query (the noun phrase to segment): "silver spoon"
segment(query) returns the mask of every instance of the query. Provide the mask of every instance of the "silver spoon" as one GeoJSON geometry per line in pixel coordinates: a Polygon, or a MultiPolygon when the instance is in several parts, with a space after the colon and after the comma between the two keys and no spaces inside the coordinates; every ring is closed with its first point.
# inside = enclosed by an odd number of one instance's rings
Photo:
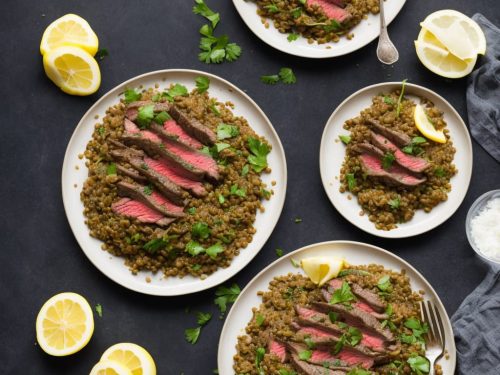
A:
{"type": "Polygon", "coordinates": [[[380,62],[387,64],[392,64],[399,60],[399,54],[396,48],[389,38],[385,21],[384,10],[384,0],[379,0],[380,16],[380,34],[377,49],[377,56],[380,62]]]}

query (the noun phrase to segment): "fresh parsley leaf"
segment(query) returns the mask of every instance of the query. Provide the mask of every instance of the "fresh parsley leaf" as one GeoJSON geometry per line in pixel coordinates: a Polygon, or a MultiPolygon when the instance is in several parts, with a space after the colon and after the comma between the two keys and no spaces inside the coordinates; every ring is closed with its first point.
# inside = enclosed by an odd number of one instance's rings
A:
{"type": "Polygon", "coordinates": [[[264,82],[262,83],[273,85],[279,82],[280,78],[279,75],[264,75],[260,77],[261,82],[264,82]]]}
{"type": "Polygon", "coordinates": [[[212,316],[212,314],[210,313],[206,313],[198,312],[197,315],[197,323],[201,326],[202,326],[206,324],[211,320],[212,316]]]}
{"type": "Polygon", "coordinates": [[[144,186],[143,190],[144,194],[148,195],[148,196],[152,194],[153,193],[153,189],[151,185],[146,185],[148,186],[144,186]]]}
{"type": "Polygon", "coordinates": [[[350,174],[346,174],[346,177],[348,185],[348,188],[351,193],[356,186],[357,185],[355,177],[353,173],[348,173],[350,174]]]}
{"type": "Polygon", "coordinates": [[[100,304],[96,304],[95,306],[95,310],[97,314],[101,319],[102,317],[102,312],[103,314],[102,305],[100,304]]]}
{"type": "Polygon", "coordinates": [[[137,120],[136,120],[140,128],[144,129],[149,127],[152,120],[153,120],[154,116],[154,106],[155,105],[151,104],[149,105],[141,106],[138,111],[137,120]]]}
{"type": "Polygon", "coordinates": [[[190,207],[187,211],[190,215],[194,215],[196,212],[196,207],[190,207]]]}
{"type": "Polygon", "coordinates": [[[218,123],[220,124],[217,127],[217,137],[220,141],[221,140],[234,137],[239,135],[240,133],[239,129],[238,127],[234,125],[230,125],[222,123],[218,123]]]}
{"type": "Polygon", "coordinates": [[[100,48],[96,53],[94,57],[96,60],[100,61],[104,60],[105,57],[109,56],[109,53],[107,49],[105,48],[100,48]]]}
{"type": "Polygon", "coordinates": [[[346,373],[348,374],[345,375],[371,375],[372,373],[363,369],[353,369],[346,373]]]}
{"type": "Polygon", "coordinates": [[[418,144],[427,143],[427,139],[423,138],[425,137],[420,137],[418,136],[413,138],[412,139],[412,144],[418,144]]]}
{"type": "Polygon", "coordinates": [[[257,314],[256,317],[256,322],[257,326],[261,327],[265,320],[265,319],[263,315],[259,314],[257,314]]]}
{"type": "Polygon", "coordinates": [[[295,41],[301,36],[298,34],[294,33],[290,33],[287,38],[288,41],[291,42],[295,41]]]}
{"type": "Polygon", "coordinates": [[[439,177],[444,177],[446,176],[446,172],[443,168],[439,167],[438,167],[434,170],[434,174],[439,177]]]}
{"type": "Polygon", "coordinates": [[[329,312],[328,315],[329,318],[331,323],[333,323],[337,322],[339,314],[335,312],[329,312]]]}
{"type": "Polygon", "coordinates": [[[206,239],[210,236],[211,232],[211,231],[209,227],[206,223],[202,222],[196,222],[192,227],[191,233],[193,237],[202,239],[206,239]]]}
{"type": "Polygon", "coordinates": [[[300,267],[300,262],[299,262],[293,258],[290,258],[291,263],[293,267],[298,268],[300,267]]]}
{"type": "Polygon", "coordinates": [[[305,342],[309,350],[310,349],[314,349],[316,345],[316,343],[308,336],[304,338],[304,342],[305,342]]]}
{"type": "Polygon", "coordinates": [[[219,243],[217,243],[209,247],[205,250],[206,254],[210,256],[212,259],[216,259],[217,255],[222,252],[224,251],[224,247],[219,243]]]}
{"type": "Polygon", "coordinates": [[[173,87],[169,88],[169,90],[165,93],[164,93],[167,99],[171,102],[173,102],[175,97],[178,96],[187,96],[188,94],[188,89],[184,86],[180,84],[176,83],[173,87]]]}
{"type": "Polygon", "coordinates": [[[276,254],[278,257],[282,257],[284,253],[283,249],[279,248],[276,248],[275,250],[276,254]]]}
{"type": "Polygon", "coordinates": [[[411,369],[418,375],[422,375],[424,373],[429,373],[430,371],[430,364],[428,360],[424,357],[420,356],[416,355],[418,356],[413,356],[409,358],[408,357],[407,363],[409,364],[411,369]]]}
{"type": "Polygon", "coordinates": [[[198,341],[201,331],[201,327],[198,327],[194,328],[186,329],[184,332],[186,341],[194,345],[198,341]]]}
{"type": "Polygon", "coordinates": [[[128,104],[133,102],[138,101],[142,98],[142,94],[137,92],[133,89],[126,89],[124,93],[125,101],[128,104]]]}
{"type": "Polygon", "coordinates": [[[329,24],[323,26],[323,29],[327,32],[337,31],[342,29],[342,25],[338,23],[335,19],[331,19],[329,24]]]}
{"type": "Polygon", "coordinates": [[[390,169],[393,164],[394,160],[395,162],[395,157],[393,153],[391,152],[386,152],[383,157],[382,160],[382,165],[383,169],[387,170],[390,169]]]}
{"type": "Polygon", "coordinates": [[[231,62],[237,60],[241,55],[242,50],[240,46],[235,43],[228,43],[225,48],[225,52],[226,54],[225,56],[227,61],[231,62]]]}
{"type": "Polygon", "coordinates": [[[346,304],[350,302],[351,301],[355,300],[355,297],[351,290],[350,286],[347,282],[343,281],[341,288],[336,289],[333,293],[331,298],[329,302],[329,304],[338,304],[336,303],[346,304]]]}
{"type": "Polygon", "coordinates": [[[304,351],[299,352],[299,359],[303,361],[306,361],[310,359],[312,355],[312,351],[308,350],[304,350],[304,351]]]}
{"type": "Polygon", "coordinates": [[[402,86],[399,98],[398,99],[396,111],[396,117],[399,117],[401,109],[401,103],[404,95],[405,87],[407,80],[408,79],[404,79],[402,82],[402,86]]]}
{"type": "Polygon", "coordinates": [[[249,155],[247,159],[250,165],[251,165],[255,172],[260,173],[263,169],[267,168],[267,155],[269,154],[270,150],[269,146],[256,138],[250,137],[247,142],[248,143],[248,147],[252,155],[249,155]]]}
{"type": "Polygon", "coordinates": [[[200,93],[200,94],[208,90],[210,82],[210,78],[204,76],[200,76],[195,79],[195,81],[198,93],[200,93]]]}
{"type": "Polygon", "coordinates": [[[221,152],[223,150],[231,147],[230,144],[220,142],[222,143],[217,143],[214,145],[214,149],[217,154],[221,152]]]}
{"type": "Polygon", "coordinates": [[[225,59],[230,62],[235,60],[241,56],[241,47],[235,43],[229,43],[229,39],[226,34],[216,38],[213,34],[213,28],[208,25],[203,25],[199,32],[204,36],[200,41],[199,47],[202,51],[199,55],[199,60],[208,63],[220,63],[225,59]]]}
{"type": "Polygon", "coordinates": [[[302,14],[302,8],[298,7],[296,8],[295,8],[291,10],[290,11],[291,14],[294,19],[295,19],[299,18],[302,14]]]}
{"type": "Polygon", "coordinates": [[[241,291],[237,284],[232,284],[230,288],[223,286],[218,287],[215,293],[216,297],[214,302],[219,308],[221,313],[225,313],[227,309],[227,304],[232,303],[236,300],[238,296],[241,291]]]}
{"type": "Polygon", "coordinates": [[[248,174],[249,170],[249,165],[247,164],[245,164],[242,169],[241,174],[241,176],[246,176],[248,174]]]}
{"type": "Polygon", "coordinates": [[[270,13],[275,13],[279,12],[279,8],[274,4],[270,4],[263,7],[270,13]]]}
{"type": "Polygon", "coordinates": [[[106,131],[105,127],[104,126],[100,126],[98,129],[98,132],[100,136],[104,136],[104,135],[106,131]]]}
{"type": "Polygon", "coordinates": [[[295,371],[291,370],[283,369],[279,369],[278,374],[281,375],[297,375],[297,373],[295,371]]]}
{"type": "Polygon", "coordinates": [[[220,204],[224,204],[225,200],[225,197],[221,194],[218,195],[218,200],[220,204]]]}
{"type": "Polygon", "coordinates": [[[394,210],[398,209],[400,206],[400,196],[398,195],[397,197],[388,201],[389,206],[394,210]]]}
{"type": "Polygon", "coordinates": [[[346,339],[346,335],[344,333],[336,343],[333,349],[332,353],[335,355],[339,353],[342,349],[345,343],[346,339]]]}
{"type": "Polygon", "coordinates": [[[199,264],[193,264],[191,267],[191,268],[193,271],[197,271],[201,269],[202,266],[199,264]]]}
{"type": "Polygon", "coordinates": [[[389,290],[392,286],[389,275],[383,275],[378,281],[377,286],[381,291],[385,291],[389,290]]]}
{"type": "Polygon", "coordinates": [[[403,342],[410,343],[420,342],[421,344],[425,345],[425,341],[422,335],[428,332],[428,325],[425,323],[421,323],[419,319],[411,317],[404,322],[404,326],[412,330],[412,335],[408,335],[402,334],[401,339],[403,342]]]}
{"type": "Polygon", "coordinates": [[[347,335],[348,336],[347,338],[349,345],[353,346],[353,347],[360,343],[363,337],[362,332],[357,328],[353,327],[349,327],[347,335]]]}
{"type": "Polygon", "coordinates": [[[233,195],[241,197],[245,197],[246,195],[246,190],[242,188],[239,188],[238,185],[235,184],[230,187],[230,194],[233,195]]]}
{"type": "Polygon", "coordinates": [[[384,96],[383,99],[384,103],[391,105],[394,105],[394,102],[392,98],[388,96],[384,96]]]}
{"type": "Polygon", "coordinates": [[[393,308],[392,304],[388,304],[385,311],[385,314],[390,317],[391,315],[392,317],[393,312],[393,308]]]}
{"type": "Polygon", "coordinates": [[[260,347],[256,349],[256,353],[255,366],[258,370],[259,371],[259,375],[266,375],[261,367],[261,363],[264,358],[265,352],[265,348],[261,347],[260,347]]]}
{"type": "Polygon", "coordinates": [[[167,246],[168,245],[168,241],[163,238],[158,238],[151,240],[143,245],[143,249],[147,251],[152,254],[156,253],[159,250],[167,246]]]}
{"type": "Polygon", "coordinates": [[[165,111],[161,111],[163,112],[159,112],[154,118],[153,121],[159,125],[162,125],[167,121],[171,119],[171,116],[165,111]]]}
{"type": "Polygon", "coordinates": [[[279,72],[279,76],[282,82],[286,84],[291,84],[296,83],[296,78],[291,68],[281,68],[279,72]]]}
{"type": "Polygon", "coordinates": [[[339,135],[339,139],[345,144],[346,144],[346,145],[350,143],[351,139],[351,137],[346,135],[339,135]]]}
{"type": "Polygon", "coordinates": [[[195,241],[191,241],[186,244],[185,249],[190,255],[195,256],[205,252],[205,251],[204,247],[199,244],[199,243],[195,241]]]}
{"type": "Polygon", "coordinates": [[[211,112],[217,116],[220,116],[221,114],[219,110],[216,106],[216,103],[213,99],[210,103],[209,108],[211,112]]]}
{"type": "Polygon", "coordinates": [[[424,143],[428,143],[426,139],[422,137],[414,137],[409,145],[405,146],[402,150],[404,152],[408,154],[418,155],[419,154],[424,151],[420,148],[422,147],[418,146],[424,143]]]}
{"type": "Polygon", "coordinates": [[[108,175],[115,175],[117,174],[117,170],[116,165],[115,163],[111,163],[107,166],[106,173],[108,175]]]}
{"type": "Polygon", "coordinates": [[[214,12],[205,4],[204,0],[195,0],[196,5],[193,8],[193,13],[196,14],[200,15],[204,17],[210,21],[213,28],[215,28],[220,20],[220,16],[219,13],[214,12]]]}

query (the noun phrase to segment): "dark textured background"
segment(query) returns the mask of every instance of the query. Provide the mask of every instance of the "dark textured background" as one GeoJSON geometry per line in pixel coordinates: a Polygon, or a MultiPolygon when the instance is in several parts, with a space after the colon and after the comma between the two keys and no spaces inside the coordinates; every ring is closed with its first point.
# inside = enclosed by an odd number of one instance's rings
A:
{"type": "Polygon", "coordinates": [[[474,141],[474,167],[470,188],[462,206],[447,222],[429,233],[405,240],[384,240],[364,233],[345,221],[329,202],[321,184],[318,165],[319,144],[324,124],[337,105],[352,92],[372,83],[405,79],[429,88],[444,96],[466,120],[465,94],[466,80],[450,80],[438,77],[425,69],[417,60],[413,44],[419,29],[419,21],[435,10],[452,7],[469,15],[481,12],[500,25],[500,10],[497,0],[421,1],[409,0],[388,30],[401,53],[400,61],[392,67],[381,65],[375,57],[376,42],[345,57],[318,61],[289,56],[274,50],[256,38],[244,24],[230,1],[207,0],[208,4],[222,15],[217,34],[226,33],[243,47],[243,55],[237,62],[218,65],[206,65],[198,61],[198,30],[205,20],[191,13],[191,0],[138,1],[3,0],[0,4],[0,96],[6,105],[1,123],[0,170],[0,265],[1,320],[0,337],[0,371],[4,374],[87,374],[105,348],[117,342],[130,341],[145,346],[155,358],[159,374],[210,374],[215,367],[218,341],[223,321],[218,319],[213,290],[177,298],[162,298],[140,295],[114,284],[91,264],[77,245],[66,219],[62,204],[60,178],[64,151],[74,128],[84,113],[100,96],[121,82],[142,73],[165,68],[190,68],[208,71],[227,79],[246,91],[268,115],[280,136],[286,152],[289,171],[288,192],[284,210],[273,234],[259,255],[231,281],[243,286],[261,269],[277,258],[273,249],[280,247],[288,251],[319,241],[345,239],[371,243],[388,249],[410,262],[429,280],[441,297],[451,316],[463,299],[483,278],[486,268],[474,254],[467,241],[464,226],[467,210],[477,196],[500,186],[499,165],[474,141]],[[43,30],[53,20],[71,11],[87,19],[110,54],[101,64],[102,84],[98,93],[86,98],[65,95],[45,77],[38,49],[43,30]],[[63,291],[75,291],[85,296],[93,307],[97,302],[103,305],[103,318],[96,317],[94,335],[89,345],[76,355],[64,358],[49,357],[37,347],[34,328],[36,315],[46,298],[63,291]],[[191,310],[213,312],[214,318],[204,330],[196,346],[185,343],[183,329],[196,326],[194,314],[184,312],[188,305],[191,310]],[[283,66],[294,68],[298,84],[267,86],[259,82],[260,75],[273,73],[283,66]],[[303,219],[302,224],[293,224],[296,215],[303,219]]]}

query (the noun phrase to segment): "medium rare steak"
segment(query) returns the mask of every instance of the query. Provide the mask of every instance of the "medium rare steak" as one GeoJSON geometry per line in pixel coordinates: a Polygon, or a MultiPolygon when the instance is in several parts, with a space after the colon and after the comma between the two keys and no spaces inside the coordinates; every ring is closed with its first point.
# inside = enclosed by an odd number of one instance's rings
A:
{"type": "MultiPolygon", "coordinates": [[[[355,303],[356,307],[371,313],[381,313],[379,314],[372,314],[379,319],[388,319],[387,315],[383,314],[387,306],[387,304],[375,293],[368,289],[364,289],[356,283],[349,283],[351,290],[357,298],[361,300],[355,303]]],[[[324,295],[325,299],[329,302],[331,298],[331,294],[336,290],[341,288],[343,281],[339,279],[332,279],[326,286],[325,288],[329,295],[324,295]]]]}
{"type": "Polygon", "coordinates": [[[426,177],[417,177],[409,173],[406,169],[396,165],[391,166],[388,170],[385,170],[382,165],[382,161],[377,157],[367,154],[361,154],[359,158],[364,171],[369,176],[380,177],[387,183],[393,185],[400,185],[412,187],[412,186],[416,186],[426,181],[426,177]]]}
{"type": "Polygon", "coordinates": [[[363,143],[354,144],[350,149],[357,153],[362,154],[366,153],[381,158],[384,156],[384,152],[378,148],[371,144],[366,142],[361,142],[363,143]]]}
{"type": "Polygon", "coordinates": [[[182,206],[177,206],[160,194],[143,185],[133,184],[122,181],[117,183],[117,185],[119,194],[130,198],[140,202],[168,217],[180,217],[185,216],[182,206]]]}
{"type": "Polygon", "coordinates": [[[164,130],[171,134],[176,135],[179,141],[193,148],[197,149],[201,149],[203,146],[203,144],[193,137],[188,134],[183,128],[179,126],[175,120],[167,120],[163,125],[164,130]]]}
{"type": "Polygon", "coordinates": [[[123,216],[136,219],[141,222],[145,223],[149,223],[156,224],[162,226],[167,226],[175,220],[175,218],[165,217],[157,211],[152,209],[144,204],[138,201],[127,198],[123,198],[118,201],[112,204],[112,210],[116,213],[123,216]]]}
{"type": "Polygon", "coordinates": [[[403,167],[413,172],[418,173],[422,172],[430,166],[430,163],[424,159],[411,155],[409,155],[403,152],[394,144],[382,135],[371,132],[371,139],[373,144],[384,151],[393,153],[396,162],[403,167]]]}
{"type": "Polygon", "coordinates": [[[201,123],[197,120],[189,117],[179,108],[175,105],[172,104],[167,112],[168,112],[181,128],[189,134],[204,144],[211,145],[216,142],[216,136],[214,132],[209,128],[201,123]]]}
{"type": "Polygon", "coordinates": [[[287,359],[287,355],[286,346],[285,344],[274,339],[270,339],[268,345],[269,353],[275,356],[279,359],[281,363],[284,363],[287,359]]]}
{"type": "Polygon", "coordinates": [[[335,370],[327,368],[322,365],[320,366],[311,364],[307,362],[300,360],[297,354],[293,354],[291,357],[291,362],[295,369],[302,374],[311,375],[345,375],[347,371],[341,370],[335,370]]]}
{"type": "Polygon", "coordinates": [[[380,134],[384,136],[400,147],[403,147],[411,143],[411,137],[404,133],[396,131],[380,124],[379,122],[373,119],[368,119],[367,123],[375,132],[380,134]]]}
{"type": "Polygon", "coordinates": [[[118,174],[129,177],[134,180],[141,183],[147,183],[148,180],[138,172],[134,169],[128,168],[122,165],[116,163],[116,167],[118,174]]]}
{"type": "Polygon", "coordinates": [[[138,114],[138,108],[148,105],[154,105],[154,112],[160,112],[164,111],[168,112],[170,105],[169,103],[160,102],[144,101],[137,101],[128,104],[125,113],[126,117],[132,121],[136,121],[138,114]]]}
{"type": "Polygon", "coordinates": [[[336,6],[337,1],[323,0],[307,0],[306,2],[307,6],[312,7],[316,6],[320,8],[327,17],[336,21],[340,23],[347,21],[351,18],[351,14],[346,10],[337,5],[336,6]]]}

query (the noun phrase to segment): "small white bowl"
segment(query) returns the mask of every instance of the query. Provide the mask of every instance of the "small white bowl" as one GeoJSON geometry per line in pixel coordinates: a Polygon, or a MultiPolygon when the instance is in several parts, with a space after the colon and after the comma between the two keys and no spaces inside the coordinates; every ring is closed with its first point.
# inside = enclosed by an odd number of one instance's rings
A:
{"type": "Polygon", "coordinates": [[[492,190],[480,196],[471,206],[468,212],[466,219],[466,234],[469,242],[474,251],[482,258],[488,262],[496,264],[500,264],[500,256],[493,258],[487,256],[481,252],[479,248],[475,243],[472,237],[471,230],[471,221],[485,208],[489,201],[496,198],[500,198],[500,190],[492,190]]]}

